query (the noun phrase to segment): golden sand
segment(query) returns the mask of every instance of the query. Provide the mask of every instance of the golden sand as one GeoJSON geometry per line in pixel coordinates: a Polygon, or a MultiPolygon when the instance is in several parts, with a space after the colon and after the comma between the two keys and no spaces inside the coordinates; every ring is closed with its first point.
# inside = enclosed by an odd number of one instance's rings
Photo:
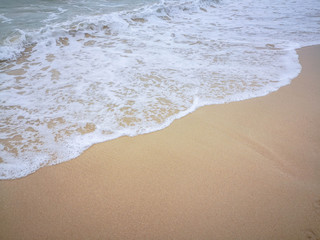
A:
{"type": "Polygon", "coordinates": [[[267,96],[234,103],[204,107],[174,123],[164,130],[131,138],[125,137],[104,143],[95,145],[76,159],[56,166],[42,168],[35,173],[22,179],[0,182],[0,239],[247,239],[320,239],[320,46],[313,46],[299,50],[300,61],[303,67],[301,74],[289,85],[267,96]]]}

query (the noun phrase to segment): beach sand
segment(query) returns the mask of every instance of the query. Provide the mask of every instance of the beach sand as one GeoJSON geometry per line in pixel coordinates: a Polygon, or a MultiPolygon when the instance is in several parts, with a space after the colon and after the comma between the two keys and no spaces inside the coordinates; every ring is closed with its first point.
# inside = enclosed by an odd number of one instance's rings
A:
{"type": "Polygon", "coordinates": [[[320,46],[305,47],[298,51],[302,65],[302,72],[292,83],[276,92],[263,97],[227,104],[204,107],[185,117],[176,121],[166,129],[156,132],[135,137],[125,137],[93,146],[76,159],[59,165],[43,168],[33,174],[21,179],[0,182],[0,239],[247,239],[320,239],[320,46]]]}

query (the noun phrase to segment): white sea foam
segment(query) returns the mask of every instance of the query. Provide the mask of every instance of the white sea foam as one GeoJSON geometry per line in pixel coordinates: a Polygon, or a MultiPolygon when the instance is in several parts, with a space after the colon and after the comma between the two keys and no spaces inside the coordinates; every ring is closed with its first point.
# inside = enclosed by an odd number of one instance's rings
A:
{"type": "Polygon", "coordinates": [[[2,14],[0,14],[0,19],[1,23],[9,23],[13,20],[11,19],[6,17],[2,14]]]}
{"type": "Polygon", "coordinates": [[[50,13],[46,19],[42,20],[43,23],[48,23],[53,21],[59,18],[59,15],[64,13],[68,11],[67,9],[64,9],[60,7],[57,7],[55,11],[50,13]]]}
{"type": "Polygon", "coordinates": [[[319,42],[319,19],[320,5],[317,0],[295,1],[279,1],[276,5],[271,1],[260,2],[248,0],[244,1],[174,0],[163,0],[154,4],[145,4],[140,7],[95,14],[71,14],[68,20],[56,21],[69,7],[64,6],[54,15],[46,17],[43,26],[24,31],[20,30],[11,33],[1,43],[0,59],[4,60],[0,66],[0,157],[3,161],[0,165],[0,178],[5,179],[22,177],[35,171],[42,166],[63,162],[75,157],[93,144],[126,135],[133,136],[158,130],[168,126],[176,119],[184,116],[201,106],[241,100],[265,95],[289,83],[299,73],[301,69],[295,49],[301,46],[319,42]]]}

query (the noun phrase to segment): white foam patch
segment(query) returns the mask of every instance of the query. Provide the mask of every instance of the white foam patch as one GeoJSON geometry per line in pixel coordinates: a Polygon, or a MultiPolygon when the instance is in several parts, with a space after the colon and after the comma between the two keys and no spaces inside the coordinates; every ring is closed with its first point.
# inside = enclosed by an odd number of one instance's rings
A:
{"type": "Polygon", "coordinates": [[[0,14],[0,19],[1,23],[9,23],[13,20],[7,17],[2,14],[0,14]]]}
{"type": "Polygon", "coordinates": [[[60,17],[58,16],[68,11],[67,9],[64,9],[60,7],[57,7],[54,12],[51,12],[49,13],[47,18],[41,21],[44,23],[47,23],[52,22],[60,17]]]}
{"type": "MultiPolygon", "coordinates": [[[[16,61],[1,62],[0,101],[1,120],[0,127],[0,158],[4,161],[0,165],[0,178],[5,179],[22,177],[45,165],[55,164],[75,157],[93,144],[126,135],[133,136],[162,129],[170,124],[176,119],[186,115],[201,106],[241,100],[265,95],[289,83],[301,70],[295,50],[298,46],[317,41],[319,24],[309,22],[308,16],[312,17],[319,11],[320,7],[315,0],[307,0],[300,6],[296,1],[282,1],[275,5],[248,0],[235,3],[234,1],[182,1],[166,0],[159,3],[128,11],[122,11],[93,16],[76,16],[72,20],[48,25],[37,31],[21,34],[16,43],[1,46],[16,48],[19,52],[25,41],[32,47],[16,61]],[[308,21],[308,26],[301,28],[308,21]]],[[[18,54],[10,48],[2,59],[9,59],[18,54]]]]}

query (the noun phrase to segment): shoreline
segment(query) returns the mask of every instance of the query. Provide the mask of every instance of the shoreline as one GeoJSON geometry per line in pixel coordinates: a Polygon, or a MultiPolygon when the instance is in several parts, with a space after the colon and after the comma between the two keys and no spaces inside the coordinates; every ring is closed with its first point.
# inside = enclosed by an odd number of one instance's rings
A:
{"type": "Polygon", "coordinates": [[[182,118],[176,120],[168,127],[159,131],[133,137],[124,137],[94,145],[75,159],[57,165],[41,168],[32,174],[20,179],[0,181],[0,215],[2,219],[0,226],[0,239],[169,239],[316,239],[320,237],[320,139],[320,83],[319,79],[320,45],[301,48],[298,52],[302,71],[290,84],[265,96],[232,103],[202,107],[182,118]]]}
{"type": "MultiPolygon", "coordinates": [[[[78,153],[73,155],[72,153],[73,157],[67,158],[56,162],[53,160],[46,162],[48,163],[39,164],[35,167],[28,166],[31,170],[27,173],[23,173],[13,174],[15,175],[8,178],[4,171],[3,176],[0,176],[0,181],[12,180],[24,178],[36,172],[40,169],[44,167],[48,167],[56,165],[70,161],[75,159],[79,157],[86,151],[95,145],[115,140],[119,138],[126,137],[136,137],[136,136],[148,134],[163,130],[171,125],[175,121],[185,117],[201,108],[206,107],[214,106],[224,104],[239,102],[262,97],[266,96],[272,93],[277,91],[281,88],[291,84],[291,80],[286,80],[290,83],[279,84],[278,88],[272,88],[272,90],[261,90],[256,92],[252,98],[252,96],[248,98],[241,97],[231,98],[234,100],[224,100],[221,102],[216,103],[208,102],[203,102],[199,105],[199,98],[195,97],[192,105],[187,109],[169,117],[162,123],[158,126],[153,127],[147,131],[145,130],[139,132],[133,133],[117,133],[113,134],[110,138],[94,142],[78,151],[74,151],[78,153]]],[[[298,55],[297,51],[302,48],[309,47],[317,46],[318,44],[307,45],[307,46],[292,50],[298,55]]],[[[91,131],[90,127],[88,127],[88,131],[91,131]]],[[[1,156],[0,158],[0,164],[2,161],[1,156]]],[[[292,76],[297,74],[289,74],[292,76]]],[[[301,68],[300,70],[297,72],[301,72],[301,68]]],[[[29,50],[26,51],[29,52],[29,50]]]]}

